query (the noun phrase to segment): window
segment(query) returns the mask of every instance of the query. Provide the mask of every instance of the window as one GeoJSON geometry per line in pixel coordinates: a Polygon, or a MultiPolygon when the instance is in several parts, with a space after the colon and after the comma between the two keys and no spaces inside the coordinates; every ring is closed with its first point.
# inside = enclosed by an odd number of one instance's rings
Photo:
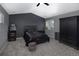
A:
{"type": "Polygon", "coordinates": [[[4,16],[2,12],[0,12],[0,23],[4,23],[4,16]]]}
{"type": "Polygon", "coordinates": [[[50,30],[54,29],[54,20],[47,20],[46,23],[46,27],[49,31],[50,30]]]}

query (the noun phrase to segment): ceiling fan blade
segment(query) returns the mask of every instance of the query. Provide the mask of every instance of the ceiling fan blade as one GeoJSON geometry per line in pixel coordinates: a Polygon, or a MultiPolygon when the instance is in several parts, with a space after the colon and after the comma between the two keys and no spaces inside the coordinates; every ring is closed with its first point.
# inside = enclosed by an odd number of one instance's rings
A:
{"type": "Polygon", "coordinates": [[[39,2],[37,5],[37,8],[40,4],[39,2]]]}
{"type": "Polygon", "coordinates": [[[43,3],[48,6],[50,5],[47,3],[43,3]]]}

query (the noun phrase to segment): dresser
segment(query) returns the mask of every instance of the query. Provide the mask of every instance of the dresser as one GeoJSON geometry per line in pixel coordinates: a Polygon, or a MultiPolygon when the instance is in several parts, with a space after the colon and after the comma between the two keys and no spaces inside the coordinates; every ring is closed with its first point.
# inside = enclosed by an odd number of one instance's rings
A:
{"type": "Polygon", "coordinates": [[[9,31],[8,36],[8,41],[16,41],[16,31],[9,31]]]}

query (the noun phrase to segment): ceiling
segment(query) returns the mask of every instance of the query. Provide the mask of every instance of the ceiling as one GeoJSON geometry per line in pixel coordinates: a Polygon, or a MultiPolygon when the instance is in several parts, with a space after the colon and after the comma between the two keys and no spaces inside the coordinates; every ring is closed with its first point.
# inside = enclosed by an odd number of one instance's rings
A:
{"type": "Polygon", "coordinates": [[[79,3],[48,3],[51,5],[47,6],[42,3],[41,2],[40,6],[36,7],[36,5],[39,3],[3,3],[0,5],[2,5],[4,9],[9,13],[7,14],[15,14],[28,13],[33,13],[37,15],[42,17],[47,18],[58,15],[70,12],[79,10],[79,3]]]}

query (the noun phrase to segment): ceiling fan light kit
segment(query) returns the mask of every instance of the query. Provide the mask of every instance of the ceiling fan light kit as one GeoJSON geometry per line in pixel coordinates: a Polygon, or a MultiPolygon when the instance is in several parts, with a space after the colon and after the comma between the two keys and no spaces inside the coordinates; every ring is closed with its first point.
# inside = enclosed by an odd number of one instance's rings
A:
{"type": "Polygon", "coordinates": [[[37,5],[37,8],[40,4],[39,2],[37,5]]]}
{"type": "Polygon", "coordinates": [[[47,3],[43,3],[48,6],[50,5],[47,3]]]}
{"type": "MultiPolygon", "coordinates": [[[[47,6],[49,6],[49,3],[42,3],[45,4],[47,6]]],[[[39,2],[37,5],[37,8],[40,4],[39,2]]]]}

